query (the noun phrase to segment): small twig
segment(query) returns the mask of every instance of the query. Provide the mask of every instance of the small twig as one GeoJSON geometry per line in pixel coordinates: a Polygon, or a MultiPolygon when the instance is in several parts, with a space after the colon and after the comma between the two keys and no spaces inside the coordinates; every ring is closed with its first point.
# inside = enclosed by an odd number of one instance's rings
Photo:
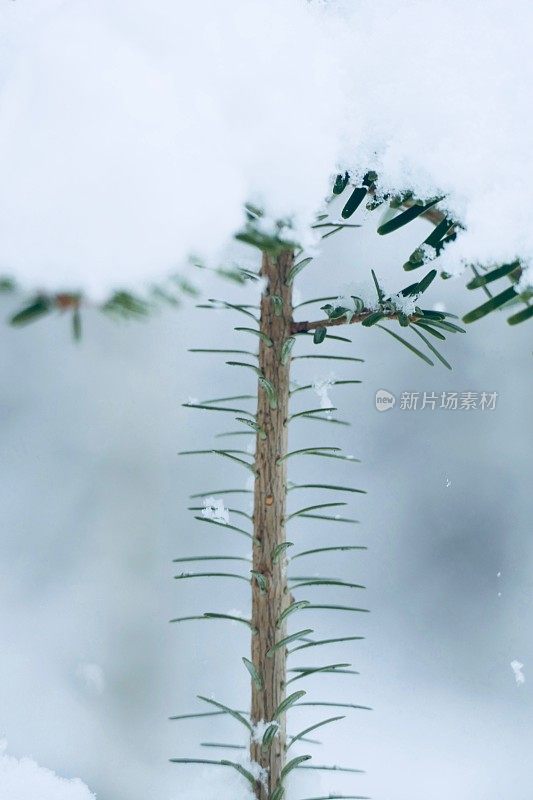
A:
{"type": "MultiPolygon", "coordinates": [[[[333,319],[328,318],[316,321],[296,321],[292,323],[291,332],[293,334],[303,333],[320,328],[324,328],[348,324],[353,324],[362,322],[371,315],[375,313],[376,309],[362,309],[364,310],[353,315],[349,322],[345,316],[333,319]]],[[[399,315],[397,311],[385,315],[384,319],[397,319],[399,315]]],[[[417,315],[412,315],[408,317],[410,321],[416,321],[420,317],[417,315]]]]}

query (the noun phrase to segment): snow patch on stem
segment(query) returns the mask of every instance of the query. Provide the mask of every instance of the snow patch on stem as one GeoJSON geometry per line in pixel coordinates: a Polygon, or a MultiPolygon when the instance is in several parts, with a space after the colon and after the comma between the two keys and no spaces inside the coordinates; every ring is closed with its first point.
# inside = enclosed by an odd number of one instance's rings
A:
{"type": "Polygon", "coordinates": [[[257,743],[261,742],[265,733],[267,729],[273,726],[279,729],[279,723],[276,721],[267,722],[269,721],[259,721],[253,725],[252,731],[251,738],[253,742],[257,743]]]}
{"type": "Polygon", "coordinates": [[[266,769],[256,762],[246,758],[241,761],[242,766],[250,772],[256,780],[266,787],[267,783],[268,774],[266,769]]]}

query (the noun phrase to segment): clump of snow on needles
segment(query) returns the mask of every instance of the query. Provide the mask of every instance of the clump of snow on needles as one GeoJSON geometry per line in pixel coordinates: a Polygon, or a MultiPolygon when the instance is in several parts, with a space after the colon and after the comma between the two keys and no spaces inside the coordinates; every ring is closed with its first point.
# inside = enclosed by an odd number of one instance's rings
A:
{"type": "Polygon", "coordinates": [[[229,509],[225,507],[223,498],[208,497],[203,500],[204,506],[202,510],[202,517],[207,519],[225,524],[229,524],[229,509]]]}
{"type": "Polygon", "coordinates": [[[418,295],[410,296],[403,296],[401,293],[389,295],[385,298],[393,305],[396,310],[405,314],[410,315],[414,313],[417,303],[418,295]]]}
{"type": "Polygon", "coordinates": [[[5,747],[5,741],[0,748],[0,799],[5,800],[95,800],[95,797],[80,779],[63,779],[50,770],[39,766],[36,762],[28,758],[17,759],[6,755],[3,751],[5,747]]]}
{"type": "Polygon", "coordinates": [[[200,0],[185,5],[166,0],[154,4],[146,0],[45,0],[0,5],[0,273],[11,273],[29,285],[47,288],[82,288],[94,295],[168,275],[191,254],[214,259],[243,221],[243,204],[248,200],[264,206],[269,219],[291,218],[304,240],[314,212],[321,207],[335,169],[377,170],[382,189],[412,188],[420,196],[446,195],[445,205],[467,226],[442,256],[442,266],[452,271],[464,260],[491,263],[533,258],[533,229],[528,218],[533,199],[533,116],[526,101],[533,78],[533,7],[528,0],[449,0],[444,15],[440,4],[420,0],[398,3],[393,0],[200,0]]]}
{"type": "MultiPolygon", "coordinates": [[[[335,301],[335,305],[348,309],[347,319],[348,323],[355,314],[362,309],[357,304],[358,300],[366,310],[375,310],[379,308],[380,304],[375,285],[367,281],[352,282],[343,286],[340,294],[335,301]]],[[[379,278],[379,282],[383,292],[383,297],[384,301],[390,303],[396,310],[408,315],[414,313],[419,295],[413,295],[403,296],[401,292],[396,293],[392,293],[387,290],[379,278]]]]}

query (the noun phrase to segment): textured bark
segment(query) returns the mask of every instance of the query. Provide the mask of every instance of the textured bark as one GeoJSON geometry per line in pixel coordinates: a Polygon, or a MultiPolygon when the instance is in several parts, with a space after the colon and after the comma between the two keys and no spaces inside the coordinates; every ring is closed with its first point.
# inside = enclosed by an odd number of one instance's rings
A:
{"type": "MultiPolygon", "coordinates": [[[[252,580],[252,623],[257,632],[252,637],[252,662],[261,678],[262,686],[252,680],[251,724],[273,721],[277,707],[285,697],[286,665],[286,648],[282,647],[269,655],[272,646],[286,636],[286,624],[276,624],[282,611],[290,604],[290,597],[287,584],[285,552],[275,559],[275,549],[285,541],[286,493],[286,462],[278,459],[287,452],[290,356],[282,365],[282,347],[291,335],[292,316],[291,287],[286,285],[287,274],[293,262],[292,252],[284,251],[275,258],[263,253],[262,274],[269,282],[261,301],[260,329],[272,343],[260,339],[259,354],[259,366],[263,375],[275,387],[277,408],[273,408],[264,389],[259,386],[257,421],[267,438],[257,435],[255,464],[257,472],[254,494],[254,525],[253,570],[266,578],[266,588],[261,588],[260,581],[252,580]]],[[[270,746],[262,749],[261,742],[251,742],[251,759],[265,769],[266,783],[257,783],[256,794],[257,800],[269,800],[278,783],[285,760],[286,735],[284,714],[277,720],[281,726],[270,746]]]]}

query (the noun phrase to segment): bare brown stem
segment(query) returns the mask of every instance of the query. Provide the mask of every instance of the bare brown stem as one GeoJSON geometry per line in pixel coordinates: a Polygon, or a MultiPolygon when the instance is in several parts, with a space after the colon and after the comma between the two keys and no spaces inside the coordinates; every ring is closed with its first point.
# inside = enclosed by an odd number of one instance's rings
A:
{"type": "Polygon", "coordinates": [[[292,288],[286,285],[286,278],[293,261],[292,252],[285,251],[275,257],[263,253],[262,274],[269,282],[261,301],[260,329],[266,338],[261,337],[259,349],[259,366],[264,377],[274,389],[275,397],[259,385],[257,421],[262,433],[257,435],[255,464],[257,472],[254,493],[254,524],[252,611],[252,625],[257,632],[252,638],[252,659],[259,681],[252,681],[251,724],[279,722],[279,728],[271,743],[263,748],[260,741],[251,741],[251,759],[263,768],[266,779],[256,785],[256,797],[260,800],[269,800],[280,780],[280,774],[285,763],[286,734],[284,713],[276,719],[276,710],[285,697],[286,669],[286,647],[275,647],[286,635],[286,623],[277,624],[280,616],[290,602],[287,580],[285,554],[282,547],[285,542],[286,494],[286,461],[278,461],[287,451],[287,431],[290,358],[282,359],[283,346],[292,333],[292,288]]]}

